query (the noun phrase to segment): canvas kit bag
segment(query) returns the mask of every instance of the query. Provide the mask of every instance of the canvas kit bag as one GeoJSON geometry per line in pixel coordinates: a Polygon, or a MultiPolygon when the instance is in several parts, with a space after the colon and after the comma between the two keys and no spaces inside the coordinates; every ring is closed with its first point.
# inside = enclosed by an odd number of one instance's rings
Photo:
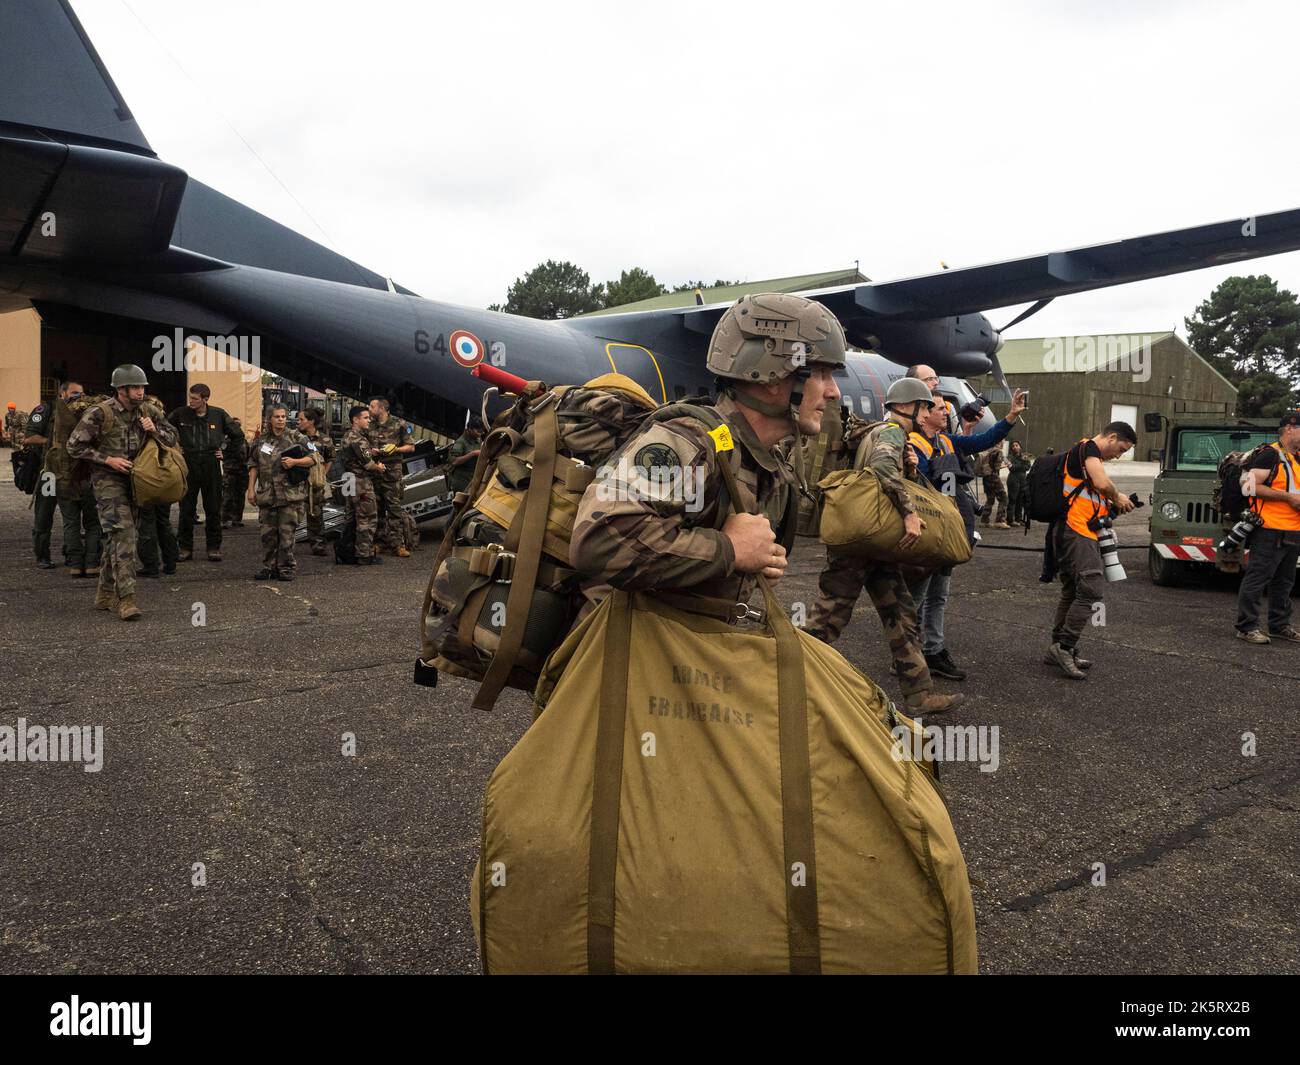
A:
{"type": "Polygon", "coordinates": [[[931,763],[897,754],[919,726],[898,712],[883,691],[829,647],[793,627],[765,581],[760,581],[767,610],[761,627],[741,627],[723,620],[734,605],[685,595],[615,592],[579,624],[547,662],[536,689],[534,723],[492,774],[485,793],[481,853],[471,886],[471,908],[485,973],[975,973],[977,966],[974,911],[966,869],[931,763]]]}

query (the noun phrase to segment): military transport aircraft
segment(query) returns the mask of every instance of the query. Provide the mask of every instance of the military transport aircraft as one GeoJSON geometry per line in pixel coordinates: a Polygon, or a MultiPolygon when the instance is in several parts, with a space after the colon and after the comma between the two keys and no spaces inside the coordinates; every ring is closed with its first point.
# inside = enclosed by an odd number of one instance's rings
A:
{"type": "MultiPolygon", "coordinates": [[[[388,394],[408,418],[444,432],[458,432],[468,409],[479,409],[485,385],[468,371],[484,361],[527,379],[574,383],[617,368],[663,401],[709,389],[704,349],[724,304],[543,321],[427,300],[219,193],[157,158],[66,0],[6,0],[0,7],[0,311],[34,306],[46,319],[70,307],[109,333],[124,320],[157,324],[162,335],[177,327],[224,347],[232,338],[258,337],[261,366],[312,387],[358,396],[388,394]]],[[[887,383],[903,371],[890,358],[930,364],[952,379],[993,371],[1004,384],[997,358],[1001,334],[981,311],[1034,302],[1012,325],[1059,296],[1300,248],[1300,209],[905,279],[805,292],[838,316],[851,343],[869,354],[852,355],[844,392],[854,407],[876,414],[887,383]]]]}

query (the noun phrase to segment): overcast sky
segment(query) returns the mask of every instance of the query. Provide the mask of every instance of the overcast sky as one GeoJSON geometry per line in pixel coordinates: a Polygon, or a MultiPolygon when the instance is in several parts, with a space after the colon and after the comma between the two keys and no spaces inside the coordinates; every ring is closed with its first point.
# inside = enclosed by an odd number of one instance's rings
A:
{"type": "MultiPolygon", "coordinates": [[[[638,264],[669,284],[692,278],[758,279],[850,267],[882,280],[1109,240],[1300,206],[1298,15],[1288,4],[1154,2],[947,4],[661,2],[656,4],[335,2],[319,0],[74,0],[74,7],[156,153],[194,177],[428,297],[480,307],[502,299],[511,281],[545,258],[570,259],[602,281],[638,264]]],[[[1060,299],[1009,336],[1154,331],[1177,327],[1218,282],[1235,272],[1264,272],[1300,292],[1300,252],[1060,299]]],[[[1015,309],[990,312],[995,326],[1013,317],[1015,309]]]]}

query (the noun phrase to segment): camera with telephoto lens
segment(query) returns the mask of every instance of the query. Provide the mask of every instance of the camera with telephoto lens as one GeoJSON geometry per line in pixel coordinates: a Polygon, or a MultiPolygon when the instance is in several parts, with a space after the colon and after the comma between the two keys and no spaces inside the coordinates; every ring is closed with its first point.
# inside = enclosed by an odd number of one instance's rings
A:
{"type": "MultiPolygon", "coordinates": [[[[1098,534],[1098,545],[1102,560],[1105,577],[1108,582],[1116,582],[1125,580],[1127,576],[1118,556],[1118,541],[1113,526],[1113,519],[1108,515],[1101,515],[1088,522],[1088,527],[1098,534]]],[[[1135,509],[1140,508],[1143,504],[1134,493],[1128,497],[1135,509]]]]}
{"type": "Polygon", "coordinates": [[[1246,509],[1241,514],[1240,518],[1227,534],[1224,540],[1219,543],[1218,548],[1219,552],[1229,552],[1234,553],[1242,551],[1246,540],[1254,529],[1263,527],[1263,520],[1253,511],[1246,509]]]}

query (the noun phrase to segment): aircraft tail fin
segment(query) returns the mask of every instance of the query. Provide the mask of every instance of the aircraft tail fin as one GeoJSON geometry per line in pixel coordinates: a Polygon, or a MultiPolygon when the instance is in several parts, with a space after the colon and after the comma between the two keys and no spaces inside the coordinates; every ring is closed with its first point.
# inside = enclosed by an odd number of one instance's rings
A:
{"type": "Polygon", "coordinates": [[[0,7],[0,128],[20,127],[45,133],[62,141],[155,154],[67,0],[6,0],[0,7]]]}

